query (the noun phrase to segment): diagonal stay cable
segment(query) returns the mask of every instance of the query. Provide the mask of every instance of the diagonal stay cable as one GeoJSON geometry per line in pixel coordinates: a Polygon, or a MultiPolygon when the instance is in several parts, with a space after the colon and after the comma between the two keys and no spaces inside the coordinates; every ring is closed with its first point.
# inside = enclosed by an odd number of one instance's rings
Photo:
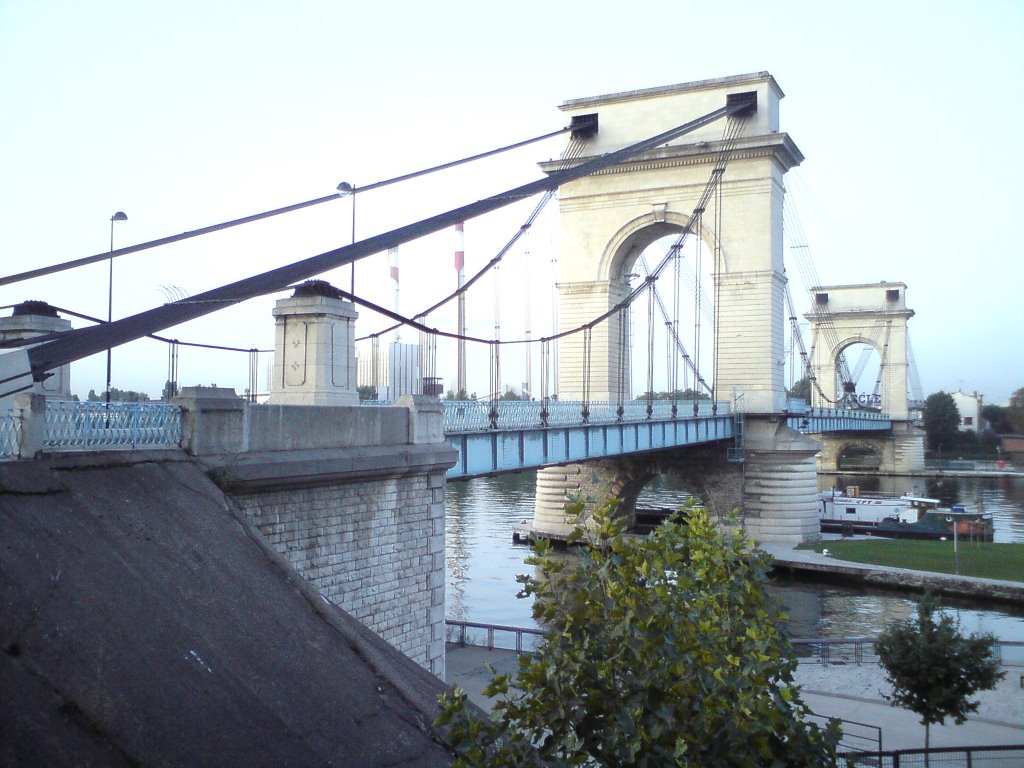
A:
{"type": "Polygon", "coordinates": [[[44,379],[46,372],[65,364],[255,297],[285,289],[293,283],[310,278],[332,269],[424,236],[597,172],[639,153],[652,149],[730,115],[751,111],[751,102],[736,99],[711,112],[670,130],[570,168],[556,171],[544,178],[379,235],[277,268],[197,295],[188,300],[163,305],[98,328],[87,328],[65,332],[26,351],[28,368],[20,370],[22,363],[11,364],[1,384],[30,374],[37,380],[44,379]]]}
{"type": "MultiPolygon", "coordinates": [[[[542,196],[524,222],[500,250],[489,261],[458,289],[424,310],[416,313],[413,317],[425,317],[464,294],[491,269],[501,262],[515,244],[531,227],[555,195],[555,190],[548,190],[542,196]]],[[[574,138],[568,145],[561,159],[565,163],[579,158],[586,143],[585,140],[574,138]]],[[[397,323],[370,334],[359,337],[355,341],[360,341],[389,333],[402,325],[397,323]]]]}
{"type": "MultiPolygon", "coordinates": [[[[110,251],[4,277],[0,277],[0,286],[11,284],[149,249],[295,211],[330,201],[339,199],[339,194],[333,194],[181,233],[110,251]]],[[[572,126],[566,126],[555,131],[471,156],[362,186],[355,190],[360,194],[488,157],[550,138],[572,130],[572,126]]]]}

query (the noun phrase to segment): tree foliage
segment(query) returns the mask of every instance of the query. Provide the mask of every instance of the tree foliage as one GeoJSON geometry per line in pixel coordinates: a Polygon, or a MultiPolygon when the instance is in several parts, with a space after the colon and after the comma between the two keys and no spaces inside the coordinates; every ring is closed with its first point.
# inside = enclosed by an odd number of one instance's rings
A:
{"type": "Polygon", "coordinates": [[[359,401],[370,401],[378,399],[378,393],[377,388],[372,385],[359,385],[357,388],[357,393],[359,401]]]}
{"type": "Polygon", "coordinates": [[[992,404],[985,404],[981,410],[981,414],[985,422],[987,429],[997,434],[1007,434],[1013,431],[1009,418],[1008,408],[992,404]]]}
{"type": "Polygon", "coordinates": [[[810,376],[805,376],[794,383],[792,387],[787,390],[787,396],[796,399],[801,399],[809,403],[811,400],[811,393],[812,385],[810,376]]]}
{"type": "Polygon", "coordinates": [[[653,392],[647,392],[634,398],[637,400],[678,400],[682,401],[705,400],[711,400],[710,395],[705,392],[702,392],[689,388],[681,390],[653,392]]]}
{"type": "Polygon", "coordinates": [[[998,672],[998,664],[992,653],[995,639],[991,634],[963,636],[957,622],[947,614],[940,614],[936,622],[936,604],[932,595],[926,595],[918,604],[916,618],[890,624],[878,639],[876,650],[894,691],[886,699],[921,716],[921,722],[925,727],[925,748],[929,747],[931,723],[942,724],[946,717],[952,717],[958,726],[965,721],[968,714],[977,710],[978,703],[969,699],[975,692],[992,689],[1005,673],[998,672]]]}
{"type": "Polygon", "coordinates": [[[953,448],[957,445],[960,420],[960,414],[952,395],[942,391],[927,396],[923,410],[923,418],[928,449],[939,452],[953,448]]]}
{"type": "MultiPolygon", "coordinates": [[[[146,402],[150,400],[148,394],[130,390],[122,390],[115,387],[111,387],[110,394],[110,400],[120,402],[146,402]]],[[[105,390],[97,393],[92,389],[90,389],[87,398],[88,401],[97,402],[106,400],[106,395],[105,390]]]]}
{"type": "Polygon", "coordinates": [[[1019,388],[1011,396],[1007,410],[1007,418],[1014,433],[1024,435],[1024,388],[1019,388]]]}
{"type": "Polygon", "coordinates": [[[703,508],[688,507],[685,518],[672,518],[643,540],[624,535],[626,522],[608,506],[576,528],[571,541],[587,543],[576,557],[566,557],[542,541],[528,562],[537,567],[537,577],[520,576],[521,596],[534,598],[534,616],[548,630],[536,654],[520,656],[517,676],[497,675],[483,692],[498,697],[488,720],[470,714],[462,691],[442,697],[443,713],[437,724],[446,726],[460,766],[757,766],[821,766],[835,763],[836,726],[824,730],[801,720],[809,712],[791,681],[796,662],[776,623],[762,586],[766,561],[742,534],[721,536],[703,508]]]}

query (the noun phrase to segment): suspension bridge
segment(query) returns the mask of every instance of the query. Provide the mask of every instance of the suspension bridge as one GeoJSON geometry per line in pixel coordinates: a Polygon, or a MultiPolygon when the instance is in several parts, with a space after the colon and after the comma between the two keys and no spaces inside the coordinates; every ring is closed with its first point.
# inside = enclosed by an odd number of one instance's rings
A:
{"type": "MultiPolygon", "coordinates": [[[[0,357],[0,405],[23,391],[57,399],[70,396],[70,363],[146,336],[168,344],[168,395],[177,390],[179,349],[201,346],[249,356],[246,396],[275,405],[354,407],[364,386],[373,400],[386,391],[386,405],[403,395],[438,396],[449,386],[442,431],[458,455],[448,479],[535,468],[538,473],[537,531],[562,531],[564,498],[584,488],[638,489],[651,473],[700,463],[705,501],[715,508],[738,507],[755,538],[806,539],[817,534],[814,479],[820,444],[804,435],[820,434],[826,459],[835,462],[850,449],[876,456],[880,465],[898,472],[924,460],[919,436],[911,426],[916,378],[906,325],[905,283],[821,286],[786,188],[785,174],[804,159],[794,141],[779,128],[780,87],[767,72],[727,78],[568,101],[560,107],[569,119],[563,128],[516,144],[365,186],[339,185],[339,195],[364,199],[376,189],[557,136],[567,137],[560,158],[541,163],[542,178],[483,199],[193,296],[167,295],[175,301],[107,323],[66,309],[20,305],[4,333],[5,354],[0,357]],[[390,253],[396,295],[399,246],[446,230],[456,232],[457,289],[410,316],[361,295],[309,280],[375,254],[390,253]],[[521,292],[527,319],[523,338],[502,338],[500,307],[512,300],[497,274],[502,262],[516,257],[539,216],[557,199],[561,244],[550,257],[557,294],[546,333],[530,315],[531,289],[521,292]],[[250,299],[294,289],[275,309],[276,338],[273,351],[169,339],[168,328],[250,299]],[[465,223],[534,197],[536,202],[504,245],[467,280],[462,239],[465,223]],[[488,278],[493,283],[494,330],[489,336],[468,331],[465,307],[488,278]],[[811,340],[806,345],[787,276],[786,257],[795,263],[809,289],[811,340]],[[881,357],[872,392],[857,394],[867,354],[851,366],[846,354],[859,345],[881,357]],[[514,348],[527,349],[518,400],[511,400],[503,372],[514,348]],[[487,367],[486,398],[467,400],[469,382],[487,367]],[[260,387],[260,355],[274,354],[267,389],[260,387]],[[457,308],[455,328],[441,329],[436,319],[451,304],[457,308]],[[358,310],[382,326],[357,336],[358,310]],[[402,328],[418,335],[418,343],[389,342],[402,328]],[[720,462],[690,461],[699,449],[718,453],[720,462]],[[74,330],[59,314],[95,322],[74,330]],[[711,491],[715,473],[739,478],[711,491]],[[810,396],[801,401],[788,395],[798,381],[810,396]],[[454,372],[439,367],[439,358],[454,362],[454,372]]],[[[196,230],[1,278],[0,287],[338,200],[330,195],[196,230]]]]}

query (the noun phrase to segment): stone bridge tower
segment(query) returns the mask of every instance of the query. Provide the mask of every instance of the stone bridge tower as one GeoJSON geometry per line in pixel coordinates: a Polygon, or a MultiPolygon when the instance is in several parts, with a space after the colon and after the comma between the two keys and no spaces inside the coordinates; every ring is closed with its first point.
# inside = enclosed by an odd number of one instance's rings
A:
{"type": "Polygon", "coordinates": [[[862,343],[874,348],[880,358],[881,390],[880,407],[893,421],[892,433],[881,437],[830,435],[823,437],[823,450],[819,463],[822,470],[843,470],[842,459],[848,447],[855,446],[861,452],[873,456],[874,460],[853,469],[883,470],[898,473],[924,469],[924,443],[922,434],[913,424],[908,399],[908,378],[909,366],[907,324],[915,312],[906,305],[906,283],[884,281],[879,283],[835,286],[821,286],[813,288],[813,308],[805,316],[811,323],[812,340],[811,369],[820,390],[812,388],[811,405],[815,407],[831,407],[856,394],[845,392],[837,374],[839,355],[852,345],[862,343]]]}
{"type": "MultiPolygon", "coordinates": [[[[599,155],[669,129],[724,106],[729,95],[755,93],[758,101],[754,114],[727,119],[744,123],[721,179],[720,187],[702,221],[720,221],[720,229],[704,226],[697,233],[719,258],[716,273],[718,354],[714,375],[717,399],[733,401],[746,414],[743,510],[749,531],[759,539],[800,540],[817,536],[815,456],[819,444],[785,428],[784,344],[783,175],[804,158],[788,135],[779,131],[779,101],[784,95],[772,75],[764,72],[568,101],[560,109],[580,122],[596,114],[597,130],[587,145],[588,155],[599,155]]],[[[661,237],[683,231],[723,153],[726,121],[719,121],[670,143],[561,188],[562,247],[559,284],[561,330],[578,327],[608,311],[629,294],[628,276],[643,249],[661,237]]],[[[580,333],[561,341],[558,393],[562,399],[580,399],[587,382],[589,400],[614,400],[629,387],[619,380],[629,368],[621,362],[620,326],[615,315],[591,332],[589,382],[584,379],[585,348],[580,333]]],[[[572,471],[556,467],[539,472],[535,527],[553,529],[563,526],[558,509],[567,492],[574,492],[572,471]]],[[[559,163],[548,163],[544,170],[556,169],[559,163]]]]}

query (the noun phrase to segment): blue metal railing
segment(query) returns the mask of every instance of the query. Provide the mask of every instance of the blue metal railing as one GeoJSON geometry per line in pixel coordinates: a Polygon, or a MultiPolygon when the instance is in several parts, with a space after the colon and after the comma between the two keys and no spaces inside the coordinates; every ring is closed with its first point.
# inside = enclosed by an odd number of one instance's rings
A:
{"type": "Polygon", "coordinates": [[[106,448],[171,447],[180,445],[182,437],[182,408],[173,404],[158,402],[84,402],[60,400],[46,400],[44,448],[55,450],[106,448]]]}
{"type": "Polygon", "coordinates": [[[633,400],[620,403],[610,401],[590,402],[585,404],[581,401],[510,401],[443,401],[445,406],[444,430],[446,434],[496,429],[515,430],[549,427],[563,427],[592,424],[636,423],[651,420],[664,420],[711,416],[714,410],[719,415],[728,415],[729,403],[719,402],[716,409],[710,401],[679,401],[659,400],[651,401],[649,413],[646,400],[633,400]]]}

